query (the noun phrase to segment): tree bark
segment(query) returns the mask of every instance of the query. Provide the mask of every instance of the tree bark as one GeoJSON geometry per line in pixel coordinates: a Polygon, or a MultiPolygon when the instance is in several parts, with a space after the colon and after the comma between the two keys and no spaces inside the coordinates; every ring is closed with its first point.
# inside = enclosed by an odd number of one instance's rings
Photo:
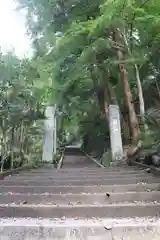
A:
{"type": "MultiPolygon", "coordinates": [[[[142,86],[140,78],[139,70],[137,64],[134,64],[136,78],[137,82],[138,94],[139,100],[140,114],[144,128],[144,129],[146,132],[148,128],[146,124],[145,123],[145,107],[143,93],[142,86]]],[[[127,37],[124,31],[123,35],[124,41],[128,51],[129,55],[132,56],[132,55],[128,42],[127,37]]]]}
{"type": "MultiPolygon", "coordinates": [[[[127,106],[129,111],[129,115],[130,125],[132,133],[132,137],[135,139],[139,136],[140,132],[140,129],[138,121],[134,107],[132,100],[132,94],[129,86],[129,82],[128,73],[125,67],[125,64],[120,62],[125,58],[124,57],[122,51],[117,48],[117,53],[119,61],[120,61],[119,66],[119,68],[123,78],[123,82],[124,90],[127,106]]],[[[116,29],[114,33],[114,39],[117,45],[118,46],[121,40],[120,37],[120,33],[119,29],[116,29]]]]}
{"type": "Polygon", "coordinates": [[[11,147],[10,151],[11,155],[11,164],[10,168],[13,169],[14,163],[14,129],[15,131],[14,126],[12,126],[11,133],[11,147]]]}

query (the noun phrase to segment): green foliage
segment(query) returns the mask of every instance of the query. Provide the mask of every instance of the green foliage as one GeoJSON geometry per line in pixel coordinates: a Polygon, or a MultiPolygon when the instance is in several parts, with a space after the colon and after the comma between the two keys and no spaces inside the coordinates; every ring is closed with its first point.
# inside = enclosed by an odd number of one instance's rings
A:
{"type": "MultiPolygon", "coordinates": [[[[9,167],[18,167],[18,161],[20,165],[25,163],[30,158],[34,158],[32,151],[33,145],[35,152],[37,141],[37,134],[38,134],[35,130],[35,125],[37,126],[36,120],[45,118],[43,113],[44,109],[42,101],[44,98],[42,92],[42,88],[39,83],[41,82],[38,70],[34,65],[33,62],[26,59],[20,60],[15,56],[11,52],[5,55],[1,54],[0,57],[0,136],[1,140],[0,144],[1,150],[1,171],[3,170],[4,160],[10,155],[12,159],[9,167]]],[[[38,157],[40,160],[41,156],[39,153],[38,157]]]]}
{"type": "MultiPolygon", "coordinates": [[[[139,107],[137,85],[135,70],[135,63],[139,69],[146,109],[151,108],[159,101],[160,95],[159,85],[160,79],[159,41],[160,39],[159,29],[160,25],[160,1],[156,0],[145,1],[141,0],[97,0],[93,1],[89,0],[68,0],[64,1],[58,0],[18,0],[20,7],[26,8],[28,15],[28,28],[32,38],[35,51],[35,56],[30,64],[30,71],[23,73],[22,76],[26,75],[28,79],[32,79],[34,83],[34,95],[39,101],[45,103],[46,100],[51,103],[56,103],[58,107],[58,135],[60,144],[66,142],[67,136],[75,136],[81,139],[88,135],[88,146],[89,151],[95,149],[102,153],[109,148],[109,132],[104,109],[104,102],[113,103],[113,98],[109,91],[109,86],[114,87],[116,99],[121,111],[122,118],[128,126],[128,110],[126,110],[126,102],[123,82],[118,67],[120,63],[117,57],[117,49],[122,50],[124,57],[124,63],[129,75],[129,82],[137,115],[139,115],[139,107]],[[118,46],[115,42],[113,36],[115,29],[119,29],[121,42],[118,46]],[[38,74],[33,78],[33,72],[38,74]],[[128,40],[126,45],[125,37],[128,40]],[[28,76],[29,72],[32,77],[28,76]]],[[[124,136],[125,130],[125,126],[122,130],[122,135],[124,136]]],[[[17,113],[21,110],[16,109],[17,113]]]]}

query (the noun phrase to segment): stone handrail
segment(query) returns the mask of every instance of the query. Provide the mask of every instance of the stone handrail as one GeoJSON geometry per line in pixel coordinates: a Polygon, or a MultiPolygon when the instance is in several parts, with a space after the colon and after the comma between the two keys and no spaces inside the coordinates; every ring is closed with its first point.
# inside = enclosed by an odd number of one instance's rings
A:
{"type": "Polygon", "coordinates": [[[57,170],[58,169],[62,168],[64,158],[65,148],[64,146],[64,151],[63,149],[62,154],[57,166],[57,170]]]}
{"type": "Polygon", "coordinates": [[[103,165],[98,161],[90,155],[82,150],[81,150],[83,153],[95,163],[97,163],[95,164],[102,168],[105,168],[105,166],[103,165]]]}

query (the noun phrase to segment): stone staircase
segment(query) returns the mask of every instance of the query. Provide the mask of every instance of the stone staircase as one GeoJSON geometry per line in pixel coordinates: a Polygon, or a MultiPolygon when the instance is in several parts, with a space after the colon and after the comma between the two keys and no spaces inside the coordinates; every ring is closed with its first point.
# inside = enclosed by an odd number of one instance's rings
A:
{"type": "Polygon", "coordinates": [[[160,209],[160,179],[145,171],[137,167],[129,167],[127,166],[104,169],[98,167],[88,158],[82,154],[68,152],[65,157],[63,168],[59,170],[49,167],[31,170],[5,177],[0,183],[0,239],[7,240],[24,240],[61,239],[82,240],[99,239],[119,240],[140,239],[151,240],[160,239],[160,221],[159,217],[160,209]]]}

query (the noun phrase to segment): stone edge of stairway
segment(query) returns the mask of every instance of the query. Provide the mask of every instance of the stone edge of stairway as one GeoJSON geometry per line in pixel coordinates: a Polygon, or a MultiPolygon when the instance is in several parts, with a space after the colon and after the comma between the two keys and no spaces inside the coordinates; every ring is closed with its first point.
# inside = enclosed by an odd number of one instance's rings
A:
{"type": "Polygon", "coordinates": [[[121,218],[107,219],[86,219],[82,220],[68,219],[41,219],[21,218],[18,219],[14,218],[10,219],[0,219],[0,236],[4,239],[10,240],[17,239],[17,236],[21,236],[20,240],[21,239],[27,240],[32,239],[36,240],[41,239],[60,239],[64,240],[69,239],[107,239],[116,239],[112,237],[114,236],[119,239],[128,239],[129,235],[130,239],[142,239],[143,235],[144,239],[157,239],[160,235],[160,219],[156,218],[129,218],[125,219],[121,218]]]}
{"type": "Polygon", "coordinates": [[[123,218],[94,218],[96,217],[90,218],[86,218],[82,219],[76,218],[67,218],[64,217],[60,218],[52,218],[54,219],[46,218],[0,218],[0,227],[10,226],[17,227],[39,227],[37,226],[46,227],[52,227],[50,228],[57,227],[91,227],[89,226],[98,227],[103,227],[107,226],[118,227],[124,227],[145,226],[156,226],[160,227],[160,217],[143,217],[123,218]]]}

